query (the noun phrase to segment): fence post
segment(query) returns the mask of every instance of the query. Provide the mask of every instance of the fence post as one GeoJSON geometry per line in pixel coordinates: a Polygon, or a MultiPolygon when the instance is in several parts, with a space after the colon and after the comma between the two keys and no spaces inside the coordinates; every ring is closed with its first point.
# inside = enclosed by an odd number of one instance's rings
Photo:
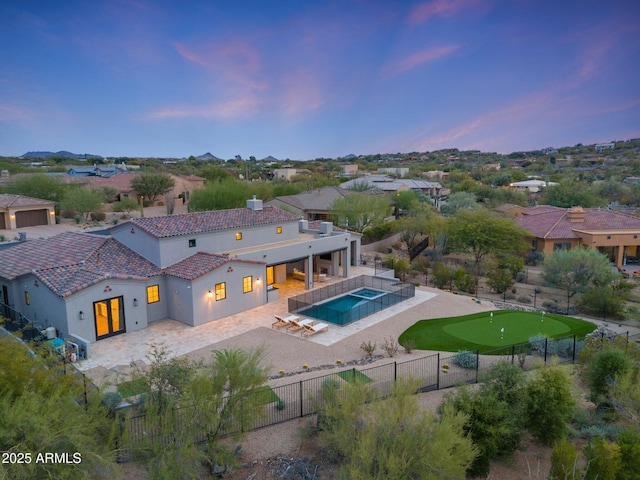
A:
{"type": "Polygon", "coordinates": [[[397,361],[394,361],[394,383],[398,382],[397,381],[397,361]]]}
{"type": "Polygon", "coordinates": [[[475,383],[478,383],[479,367],[479,349],[477,349],[476,352],[476,374],[475,383]]]}
{"type": "Polygon", "coordinates": [[[513,344],[512,347],[512,362],[511,360],[512,365],[514,364],[515,354],[515,344],[513,344]]]}
{"type": "Polygon", "coordinates": [[[576,341],[576,335],[574,332],[573,339],[573,346],[572,359],[572,363],[575,363],[576,353],[577,342],[576,341]]]}
{"type": "Polygon", "coordinates": [[[299,388],[300,408],[300,417],[302,417],[304,416],[303,409],[303,384],[302,380],[300,380],[299,384],[299,388]]]}
{"type": "Polygon", "coordinates": [[[356,371],[355,366],[352,370],[352,378],[355,385],[356,379],[356,371]]]}
{"type": "Polygon", "coordinates": [[[83,373],[82,372],[84,391],[84,396],[85,410],[88,410],[88,397],[87,392],[86,375],[83,373]]]}
{"type": "Polygon", "coordinates": [[[544,362],[546,366],[547,360],[547,354],[548,340],[549,339],[545,338],[544,359],[544,362]]]}
{"type": "Polygon", "coordinates": [[[436,367],[437,374],[436,389],[439,390],[440,388],[440,353],[438,353],[437,356],[437,369],[436,367]]]}

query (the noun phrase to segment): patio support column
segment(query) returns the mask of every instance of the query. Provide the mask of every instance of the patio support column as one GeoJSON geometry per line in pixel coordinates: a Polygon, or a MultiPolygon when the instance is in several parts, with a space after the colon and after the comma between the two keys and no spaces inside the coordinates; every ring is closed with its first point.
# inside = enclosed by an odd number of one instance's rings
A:
{"type": "Polygon", "coordinates": [[[343,259],[343,277],[348,278],[350,273],[351,261],[351,253],[350,244],[348,247],[343,250],[344,254],[343,259]]]}
{"type": "Polygon", "coordinates": [[[333,251],[335,252],[331,252],[331,270],[330,275],[337,275],[339,271],[339,265],[340,255],[339,251],[333,251]]]}
{"type": "Polygon", "coordinates": [[[313,288],[313,255],[310,255],[304,259],[305,283],[305,288],[308,290],[313,288]]]}

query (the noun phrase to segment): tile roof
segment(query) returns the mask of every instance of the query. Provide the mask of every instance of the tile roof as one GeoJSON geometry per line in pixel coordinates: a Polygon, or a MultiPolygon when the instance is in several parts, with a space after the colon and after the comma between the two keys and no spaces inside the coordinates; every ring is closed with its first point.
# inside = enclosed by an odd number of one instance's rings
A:
{"type": "Polygon", "coordinates": [[[262,210],[254,210],[246,208],[200,212],[156,217],[135,218],[125,225],[134,225],[156,238],[160,238],[206,232],[260,225],[276,224],[286,222],[299,221],[297,216],[272,206],[264,206],[262,210]]]}
{"type": "Polygon", "coordinates": [[[227,263],[233,260],[227,255],[221,255],[204,252],[199,252],[164,269],[164,273],[168,275],[189,280],[194,280],[227,263]]]}
{"type": "Polygon", "coordinates": [[[37,198],[19,195],[9,194],[0,194],[0,208],[21,207],[39,206],[46,205],[54,205],[56,202],[51,201],[37,198]]]}
{"type": "Polygon", "coordinates": [[[546,212],[540,207],[532,207],[539,210],[530,213],[531,209],[526,209],[524,217],[517,219],[519,226],[532,233],[535,237],[547,239],[559,239],[580,238],[579,232],[590,232],[619,230],[640,231],[640,219],[626,214],[617,213],[602,209],[584,209],[584,222],[569,222],[568,209],[546,206],[546,212]]]}
{"type": "Polygon", "coordinates": [[[82,233],[67,232],[48,239],[30,241],[0,252],[0,276],[11,279],[31,272],[56,294],[64,297],[81,290],[102,280],[110,278],[124,278],[145,279],[162,272],[159,268],[113,238],[82,233]]]}
{"type": "Polygon", "coordinates": [[[292,206],[301,210],[312,210],[316,211],[321,210],[328,211],[335,200],[353,194],[365,194],[367,193],[336,187],[325,187],[318,189],[293,195],[274,197],[279,201],[292,206]]]}

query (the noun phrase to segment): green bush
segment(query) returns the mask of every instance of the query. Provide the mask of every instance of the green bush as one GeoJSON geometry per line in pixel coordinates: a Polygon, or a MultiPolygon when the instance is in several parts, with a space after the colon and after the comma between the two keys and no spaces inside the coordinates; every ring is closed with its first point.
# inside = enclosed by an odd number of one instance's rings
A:
{"type": "Polygon", "coordinates": [[[582,478],[582,473],[578,467],[579,452],[574,444],[572,444],[565,439],[561,439],[554,444],[551,460],[551,467],[548,480],[578,480],[582,478]]]}
{"type": "Polygon", "coordinates": [[[373,227],[366,228],[363,232],[363,244],[375,242],[381,240],[395,234],[393,222],[386,222],[380,224],[373,227]]]}
{"type": "Polygon", "coordinates": [[[545,346],[547,343],[547,338],[542,335],[537,335],[532,337],[527,340],[531,346],[532,350],[537,352],[544,355],[545,350],[545,346]]]}
{"type": "Polygon", "coordinates": [[[596,438],[585,447],[584,452],[585,456],[588,460],[588,464],[584,478],[586,480],[616,480],[618,477],[618,473],[621,469],[622,463],[620,447],[616,444],[608,441],[602,438],[596,438]]]}
{"type": "Polygon", "coordinates": [[[629,429],[619,434],[616,441],[620,449],[621,459],[621,466],[616,480],[635,480],[640,478],[640,432],[629,429]]]}
{"type": "Polygon", "coordinates": [[[94,221],[104,221],[106,218],[106,214],[103,212],[91,212],[90,215],[91,220],[94,221]]]}
{"type": "Polygon", "coordinates": [[[466,351],[460,351],[455,354],[452,361],[456,364],[464,368],[476,368],[478,359],[476,352],[466,351]]]}
{"type": "Polygon", "coordinates": [[[587,380],[593,399],[607,395],[613,383],[618,375],[626,373],[631,367],[631,361],[622,350],[610,347],[605,347],[594,355],[585,372],[587,380]]]}

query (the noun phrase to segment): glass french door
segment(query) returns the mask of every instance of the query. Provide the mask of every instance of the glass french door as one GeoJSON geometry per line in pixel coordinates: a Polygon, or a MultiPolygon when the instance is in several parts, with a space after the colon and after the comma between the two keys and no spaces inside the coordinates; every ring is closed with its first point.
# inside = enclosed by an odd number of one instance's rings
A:
{"type": "Polygon", "coordinates": [[[125,325],[123,307],[123,297],[122,296],[95,302],[94,303],[94,311],[96,335],[97,340],[105,338],[125,332],[125,325]]]}

